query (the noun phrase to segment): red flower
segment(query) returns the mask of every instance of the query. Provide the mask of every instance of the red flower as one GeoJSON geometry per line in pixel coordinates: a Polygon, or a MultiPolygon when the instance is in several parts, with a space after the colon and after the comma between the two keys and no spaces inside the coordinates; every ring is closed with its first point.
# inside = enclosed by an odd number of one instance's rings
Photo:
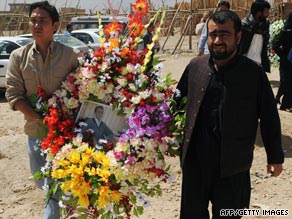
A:
{"type": "Polygon", "coordinates": [[[37,88],[37,96],[42,98],[43,100],[47,100],[48,99],[48,95],[46,93],[43,89],[41,85],[38,85],[37,88]]]}

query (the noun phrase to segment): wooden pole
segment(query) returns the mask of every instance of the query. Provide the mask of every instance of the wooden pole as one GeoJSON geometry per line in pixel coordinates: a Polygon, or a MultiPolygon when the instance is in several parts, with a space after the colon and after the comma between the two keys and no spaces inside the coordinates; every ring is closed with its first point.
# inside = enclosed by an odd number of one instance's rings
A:
{"type": "Polygon", "coordinates": [[[163,45],[161,49],[162,50],[163,50],[168,39],[172,28],[173,24],[178,13],[181,7],[183,2],[184,2],[184,0],[181,2],[180,3],[175,13],[169,26],[168,29],[166,40],[165,40],[163,45]]]}
{"type": "Polygon", "coordinates": [[[175,48],[172,53],[173,54],[174,54],[177,48],[180,44],[182,39],[186,33],[185,33],[187,29],[189,24],[190,24],[190,19],[191,21],[192,17],[190,14],[188,17],[182,33],[178,42],[175,48]]]}
{"type": "Polygon", "coordinates": [[[193,25],[193,12],[194,12],[193,10],[194,0],[191,0],[191,7],[190,12],[191,18],[189,30],[189,49],[192,50],[192,39],[193,25]]]}

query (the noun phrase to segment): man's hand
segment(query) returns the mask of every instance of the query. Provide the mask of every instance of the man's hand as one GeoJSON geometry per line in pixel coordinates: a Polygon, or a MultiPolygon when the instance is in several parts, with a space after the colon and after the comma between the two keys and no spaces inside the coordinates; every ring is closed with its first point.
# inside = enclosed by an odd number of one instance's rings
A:
{"type": "Polygon", "coordinates": [[[283,168],[282,164],[268,164],[267,167],[267,173],[272,174],[270,175],[276,177],[280,175],[283,169],[283,168]]]}
{"type": "Polygon", "coordinates": [[[205,54],[204,53],[203,51],[199,51],[198,53],[197,51],[197,56],[201,56],[205,54]]]}

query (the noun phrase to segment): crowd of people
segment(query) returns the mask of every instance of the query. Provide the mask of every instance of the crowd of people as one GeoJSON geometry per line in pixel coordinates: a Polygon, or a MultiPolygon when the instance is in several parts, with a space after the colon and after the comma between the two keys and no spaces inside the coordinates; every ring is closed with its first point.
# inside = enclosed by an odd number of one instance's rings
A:
{"type": "MultiPolygon", "coordinates": [[[[197,54],[186,67],[178,84],[177,88],[180,94],[173,97],[178,103],[178,109],[185,108],[186,118],[184,141],[181,147],[181,165],[183,172],[181,208],[181,219],[205,219],[209,218],[208,204],[212,202],[212,212],[213,218],[220,218],[220,209],[243,209],[249,207],[251,190],[250,173],[253,157],[253,151],[257,130],[259,123],[267,157],[267,172],[276,177],[280,175],[283,169],[284,155],[281,142],[281,127],[276,103],[282,104],[279,109],[292,112],[292,64],[287,57],[292,48],[292,13],[290,13],[280,34],[273,42],[273,48],[280,57],[280,71],[281,79],[279,89],[275,99],[266,73],[271,71],[267,52],[269,39],[269,17],[270,4],[263,0],[256,0],[251,6],[250,13],[242,21],[232,8],[228,1],[220,1],[213,13],[206,13],[198,30],[201,34],[197,54]],[[187,97],[187,105],[181,105],[183,97],[187,97]]],[[[53,40],[53,34],[57,31],[59,24],[59,15],[55,7],[46,1],[31,3],[29,13],[29,24],[30,30],[34,37],[33,43],[15,50],[11,55],[8,67],[6,97],[12,109],[21,111],[26,118],[25,132],[28,136],[28,151],[32,175],[45,164],[45,159],[41,154],[40,150],[35,150],[35,143],[40,140],[37,133],[46,128],[41,120],[40,115],[36,113],[27,99],[29,95],[37,93],[37,86],[40,85],[49,94],[58,89],[66,75],[78,66],[79,51],[65,46],[53,40]]],[[[107,129],[109,138],[114,134],[99,120],[103,111],[102,107],[96,107],[95,112],[95,118],[86,121],[96,130],[95,136],[97,140],[104,136],[99,135],[98,129],[103,125],[103,129],[107,129]]],[[[45,205],[45,219],[60,219],[58,202],[52,197],[45,205]]],[[[144,48],[152,41],[154,25],[150,24],[143,38],[144,48]]],[[[46,185],[47,181],[36,181],[37,186],[41,188],[46,185]]],[[[67,30],[69,35],[71,29],[68,25],[67,30]]],[[[151,71],[151,63],[146,71],[151,71]]],[[[231,218],[240,218],[240,216],[235,216],[231,218]]]]}

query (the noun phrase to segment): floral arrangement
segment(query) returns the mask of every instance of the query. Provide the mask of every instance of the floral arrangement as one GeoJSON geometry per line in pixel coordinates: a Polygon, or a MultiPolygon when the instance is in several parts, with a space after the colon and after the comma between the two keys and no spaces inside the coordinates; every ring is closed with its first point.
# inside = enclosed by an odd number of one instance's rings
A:
{"type": "Polygon", "coordinates": [[[283,28],[284,24],[284,21],[282,20],[278,20],[276,21],[275,21],[271,24],[269,29],[270,39],[268,55],[271,63],[273,65],[278,65],[280,60],[279,56],[278,56],[272,48],[272,43],[274,39],[278,36],[280,32],[283,28]]]}
{"type": "Polygon", "coordinates": [[[53,182],[47,189],[50,196],[58,190],[62,192],[58,202],[64,210],[66,218],[71,214],[80,218],[109,218],[116,219],[129,218],[133,215],[139,216],[149,204],[147,197],[161,195],[160,182],[171,182],[172,178],[169,172],[169,167],[165,161],[165,156],[177,156],[179,142],[182,136],[182,129],[184,122],[182,115],[176,115],[170,105],[175,91],[174,86],[177,82],[168,75],[161,77],[159,73],[162,66],[155,58],[151,64],[150,59],[155,42],[158,37],[165,13],[160,11],[144,26],[142,20],[148,12],[148,4],[146,0],[137,0],[133,7],[134,11],[130,16],[126,35],[121,34],[122,28],[116,21],[103,28],[100,21],[100,28],[101,46],[96,51],[92,51],[80,60],[80,66],[76,71],[69,74],[60,88],[49,98],[39,86],[38,98],[32,98],[37,110],[44,116],[44,121],[48,127],[48,133],[41,143],[42,150],[47,157],[48,163],[35,177],[51,177],[53,182]],[[83,100],[89,100],[112,106],[125,116],[129,128],[120,136],[117,144],[103,139],[95,145],[87,139],[89,133],[85,133],[79,128],[81,124],[75,120],[83,100]],[[150,23],[157,19],[161,15],[160,23],[153,37],[153,42],[144,49],[137,49],[144,31],[150,23]],[[152,65],[152,70],[146,73],[146,70],[148,65],[152,65]]]}

